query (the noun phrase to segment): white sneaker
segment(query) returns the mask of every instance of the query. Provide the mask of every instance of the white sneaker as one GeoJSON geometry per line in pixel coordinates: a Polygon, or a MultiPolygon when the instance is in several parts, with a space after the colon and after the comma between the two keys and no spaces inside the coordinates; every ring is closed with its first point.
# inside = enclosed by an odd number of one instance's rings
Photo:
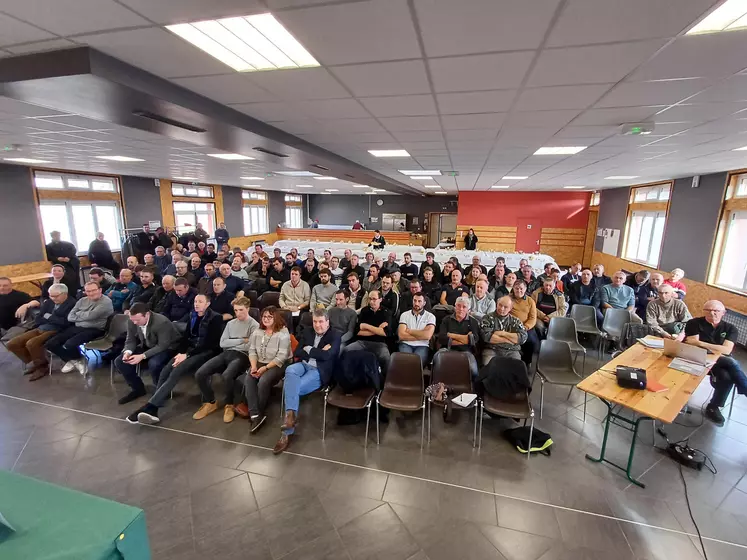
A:
{"type": "Polygon", "coordinates": [[[86,375],[87,369],[87,365],[85,361],[81,359],[82,360],[76,360],[74,363],[74,368],[82,375],[86,375]]]}
{"type": "Polygon", "coordinates": [[[68,373],[72,371],[76,366],[76,360],[72,360],[65,363],[61,370],[62,373],[68,373]]]}

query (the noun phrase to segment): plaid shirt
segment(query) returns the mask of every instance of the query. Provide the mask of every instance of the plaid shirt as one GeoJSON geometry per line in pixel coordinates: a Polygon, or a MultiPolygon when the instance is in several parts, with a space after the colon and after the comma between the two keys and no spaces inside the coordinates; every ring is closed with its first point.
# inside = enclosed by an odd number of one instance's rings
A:
{"type": "Polygon", "coordinates": [[[511,315],[502,317],[493,312],[484,316],[480,324],[480,330],[483,341],[488,348],[510,352],[515,351],[520,351],[520,346],[526,342],[527,338],[527,333],[525,327],[519,319],[511,315]],[[513,344],[507,343],[491,344],[490,339],[492,334],[497,331],[503,331],[518,334],[518,344],[513,344]]]}

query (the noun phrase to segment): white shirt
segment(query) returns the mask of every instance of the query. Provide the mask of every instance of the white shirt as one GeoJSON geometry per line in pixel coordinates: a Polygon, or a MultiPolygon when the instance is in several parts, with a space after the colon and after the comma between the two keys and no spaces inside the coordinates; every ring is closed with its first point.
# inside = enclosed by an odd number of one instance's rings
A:
{"type": "MultiPolygon", "coordinates": [[[[419,315],[415,315],[413,311],[409,310],[401,314],[399,324],[404,324],[408,329],[415,330],[423,330],[429,325],[436,325],[435,315],[425,310],[423,310],[419,315]]],[[[409,340],[401,342],[416,347],[423,346],[429,346],[429,340],[409,340]]]]}

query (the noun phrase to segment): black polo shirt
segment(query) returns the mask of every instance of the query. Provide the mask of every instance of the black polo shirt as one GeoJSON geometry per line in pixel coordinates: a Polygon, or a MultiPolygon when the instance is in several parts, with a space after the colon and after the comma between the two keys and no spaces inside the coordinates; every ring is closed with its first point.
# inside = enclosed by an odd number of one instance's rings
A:
{"type": "Polygon", "coordinates": [[[736,327],[731,324],[722,321],[715,327],[706,321],[704,317],[690,319],[686,324],[685,329],[685,336],[692,336],[698,335],[701,342],[717,345],[722,345],[725,340],[729,340],[736,344],[738,337],[738,331],[736,327]]]}
{"type": "MultiPolygon", "coordinates": [[[[440,326],[438,338],[442,348],[447,348],[449,339],[447,333],[462,335],[466,335],[471,332],[474,336],[474,340],[478,340],[480,335],[479,330],[479,325],[475,318],[469,315],[461,322],[457,320],[456,316],[452,314],[444,318],[440,326]]],[[[452,350],[466,350],[470,349],[470,345],[455,345],[452,341],[452,350]]]]}
{"type": "MultiPolygon", "coordinates": [[[[369,306],[366,306],[361,309],[356,327],[356,336],[360,328],[360,324],[365,323],[376,327],[386,322],[388,325],[385,330],[387,333],[391,332],[392,326],[391,313],[383,307],[380,307],[378,311],[374,312],[369,306]]],[[[359,337],[359,340],[375,342],[386,342],[386,337],[375,335],[373,336],[369,336],[359,337]]]]}
{"type": "Polygon", "coordinates": [[[445,292],[446,294],[446,303],[449,305],[454,305],[457,299],[463,295],[469,296],[469,288],[463,284],[459,284],[455,289],[451,284],[443,285],[442,293],[445,292]]]}
{"type": "Polygon", "coordinates": [[[273,266],[273,268],[268,275],[268,291],[274,291],[279,292],[282,286],[282,284],[290,280],[290,270],[285,267],[278,272],[273,266]],[[270,279],[275,280],[281,283],[276,287],[270,285],[269,281],[270,279]]]}
{"type": "Polygon", "coordinates": [[[400,270],[402,277],[409,281],[412,280],[418,276],[418,267],[413,263],[408,264],[404,264],[400,265],[400,270]]]}

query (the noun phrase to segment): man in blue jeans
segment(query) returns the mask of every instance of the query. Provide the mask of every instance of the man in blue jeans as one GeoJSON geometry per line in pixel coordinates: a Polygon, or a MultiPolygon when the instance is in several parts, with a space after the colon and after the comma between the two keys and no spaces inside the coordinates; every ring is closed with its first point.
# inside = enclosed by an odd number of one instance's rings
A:
{"type": "Polygon", "coordinates": [[[322,308],[313,310],[313,331],[306,328],[293,356],[301,360],[286,368],[284,386],[285,415],[284,422],[281,428],[281,436],[273,450],[274,455],[281,453],[289,448],[290,436],[294,433],[297,417],[300,397],[310,393],[328,384],[332,376],[336,362],[340,353],[341,335],[330,326],[327,310],[322,308]]]}
{"type": "Polygon", "coordinates": [[[703,309],[705,317],[693,318],[687,322],[685,328],[685,342],[712,351],[722,354],[710,371],[714,393],[712,398],[705,410],[705,417],[719,426],[723,426],[725,420],[720,411],[735,384],[738,393],[743,395],[747,394],[747,377],[738,362],[730,356],[738,337],[738,332],[736,327],[722,320],[726,310],[722,302],[715,300],[710,300],[705,302],[703,309]]]}
{"type": "Polygon", "coordinates": [[[429,355],[429,344],[435,330],[436,320],[433,314],[425,310],[425,296],[421,293],[416,293],[412,299],[412,309],[401,314],[398,329],[398,337],[400,341],[398,348],[399,352],[418,354],[422,366],[426,365],[429,355]]]}

